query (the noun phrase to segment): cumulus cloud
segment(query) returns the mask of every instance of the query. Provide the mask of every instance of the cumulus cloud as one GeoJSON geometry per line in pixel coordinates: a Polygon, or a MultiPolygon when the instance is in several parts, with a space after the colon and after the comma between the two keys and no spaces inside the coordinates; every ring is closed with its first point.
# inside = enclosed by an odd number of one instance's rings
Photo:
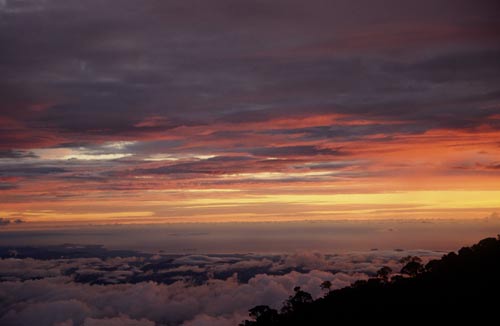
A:
{"type": "Polygon", "coordinates": [[[40,278],[60,276],[61,274],[61,267],[66,264],[59,264],[58,262],[37,260],[29,258],[24,259],[4,259],[0,260],[0,280],[21,280],[33,278],[40,278]]]}
{"type": "Polygon", "coordinates": [[[302,252],[296,253],[289,255],[284,255],[278,263],[274,264],[273,269],[276,270],[284,269],[294,267],[300,267],[308,269],[326,269],[330,267],[330,263],[324,254],[316,252],[309,252],[306,251],[302,252]]]}
{"type": "Polygon", "coordinates": [[[8,251],[9,255],[13,258],[0,259],[0,281],[5,280],[24,280],[41,278],[54,277],[65,275],[72,275],[76,278],[88,275],[99,275],[108,280],[117,279],[125,275],[129,275],[134,272],[138,272],[137,267],[128,264],[140,261],[140,258],[135,257],[119,258],[109,258],[105,260],[98,258],[60,259],[40,260],[42,259],[25,258],[23,259],[15,258],[18,254],[17,250],[13,249],[8,251]]]}
{"type": "Polygon", "coordinates": [[[186,321],[199,325],[205,320],[220,318],[234,320],[236,315],[243,316],[249,308],[259,304],[267,304],[276,308],[289,296],[295,286],[300,286],[315,297],[321,296],[320,284],[325,280],[330,280],[337,287],[347,286],[354,280],[366,278],[366,275],[349,275],[341,273],[335,274],[316,270],[308,273],[291,272],[285,275],[257,275],[245,284],[238,283],[235,276],[225,280],[212,280],[200,286],[192,286],[187,283],[179,282],[169,285],[146,282],[135,284],[103,285],[96,286],[75,283],[68,277],[56,277],[20,282],[7,281],[0,284],[0,291],[5,313],[0,319],[1,325],[51,325],[72,319],[74,325],[105,325],[104,321],[98,323],[96,319],[105,319],[116,318],[126,314],[132,319],[140,321],[136,325],[148,325],[149,321],[161,324],[178,325],[186,321]],[[24,298],[30,298],[27,302],[24,298]]]}
{"type": "MultiPolygon", "coordinates": [[[[22,305],[15,305],[13,309],[9,309],[5,315],[1,317],[0,321],[4,325],[14,326],[15,325],[52,325],[60,323],[64,323],[68,324],[70,320],[75,325],[81,325],[88,314],[91,314],[91,308],[85,303],[79,300],[71,298],[61,300],[54,296],[50,299],[41,301],[37,300],[30,301],[32,290],[30,284],[26,284],[16,290],[19,291],[19,300],[27,300],[29,303],[22,305]]],[[[2,299],[10,299],[8,298],[2,293],[2,299]]],[[[2,290],[6,289],[2,285],[2,290]]],[[[8,301],[4,303],[9,304],[8,301]]]]}
{"type": "Polygon", "coordinates": [[[323,281],[330,280],[333,289],[345,287],[360,279],[367,279],[380,267],[386,265],[396,270],[400,267],[399,258],[408,254],[431,258],[439,254],[429,251],[379,251],[375,252],[353,252],[334,255],[306,252],[284,255],[185,255],[174,259],[156,255],[152,260],[143,257],[56,259],[43,260],[30,258],[21,259],[11,258],[0,260],[0,324],[8,326],[40,325],[75,326],[126,325],[135,326],[168,325],[200,326],[211,325],[234,325],[246,317],[248,308],[263,304],[279,309],[284,301],[292,293],[295,286],[299,286],[316,298],[324,294],[320,286],[323,281]],[[198,277],[200,273],[205,275],[201,282],[194,283],[190,277],[198,277]],[[171,278],[169,282],[161,282],[163,277],[171,278]],[[158,282],[140,280],[158,280],[158,282]]]}

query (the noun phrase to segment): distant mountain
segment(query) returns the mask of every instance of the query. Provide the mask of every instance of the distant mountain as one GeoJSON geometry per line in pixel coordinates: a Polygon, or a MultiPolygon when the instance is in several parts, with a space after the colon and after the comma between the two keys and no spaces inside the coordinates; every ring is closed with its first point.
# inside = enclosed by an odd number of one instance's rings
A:
{"type": "Polygon", "coordinates": [[[472,246],[460,249],[458,253],[450,252],[438,260],[432,260],[424,266],[419,258],[410,256],[403,259],[405,265],[399,273],[394,273],[388,268],[382,268],[376,276],[366,281],[359,281],[348,287],[333,291],[328,291],[329,285],[327,281],[322,285],[328,293],[323,297],[315,300],[307,293],[297,287],[294,294],[285,301],[283,307],[278,311],[267,306],[256,306],[249,311],[252,320],[246,320],[239,326],[286,326],[301,325],[305,326],[338,325],[382,325],[386,324],[415,325],[450,325],[457,323],[468,325],[498,325],[500,306],[500,234],[497,239],[487,238],[472,246]]]}

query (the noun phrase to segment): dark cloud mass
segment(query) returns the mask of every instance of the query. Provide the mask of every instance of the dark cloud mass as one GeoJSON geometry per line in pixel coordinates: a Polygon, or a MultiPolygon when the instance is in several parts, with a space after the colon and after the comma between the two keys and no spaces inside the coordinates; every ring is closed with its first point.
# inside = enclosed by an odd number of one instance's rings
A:
{"type": "MultiPolygon", "coordinates": [[[[500,121],[500,44],[499,3],[488,0],[359,1],[295,0],[260,1],[228,0],[142,0],[0,0],[0,188],[5,204],[2,213],[40,221],[103,221],[113,217],[110,207],[116,207],[120,216],[129,221],[137,216],[170,220],[186,218],[216,220],[327,219],[334,215],[399,217],[401,209],[379,215],[378,203],[385,205],[388,199],[375,200],[369,195],[407,191],[491,191],[498,176],[500,121]],[[302,209],[283,215],[279,204],[303,202],[302,209]],[[350,208],[348,198],[328,199],[320,196],[357,193],[350,208]],[[237,200],[240,205],[261,205],[258,210],[240,211],[237,200]],[[371,209],[353,207],[367,202],[374,203],[371,209]],[[89,202],[94,203],[88,212],[82,208],[89,202]],[[290,192],[311,197],[299,199],[290,192]],[[344,205],[340,211],[333,206],[337,203],[344,205]],[[136,215],[124,216],[134,210],[136,215]]],[[[460,199],[432,206],[440,217],[444,208],[466,210],[480,201],[472,201],[468,206],[460,199]]],[[[421,217],[409,212],[416,204],[407,200],[406,216],[421,217]]],[[[482,210],[496,210],[499,204],[492,200],[482,210]]],[[[423,211],[432,204],[417,203],[423,211]]]]}
{"type": "Polygon", "coordinates": [[[457,105],[462,97],[498,90],[498,56],[499,26],[496,20],[498,6],[494,2],[426,1],[416,6],[410,2],[390,1],[381,7],[369,1],[351,4],[346,1],[331,2],[318,0],[305,4],[299,1],[253,2],[219,0],[208,3],[200,1],[143,1],[105,1],[66,1],[6,0],[1,5],[2,28],[0,34],[3,49],[0,61],[3,94],[2,117],[22,122],[36,134],[49,127],[59,136],[68,137],[68,133],[94,133],[116,137],[130,133],[139,135],[145,132],[137,123],[152,116],[160,116],[181,123],[203,123],[246,112],[270,117],[287,112],[294,115],[293,107],[321,112],[354,112],[361,115],[399,117],[399,112],[384,107],[397,100],[404,111],[405,104],[417,105],[420,116],[430,124],[437,114],[431,104],[443,101],[443,94],[439,90],[443,84],[453,90],[445,98],[457,105]]]}
{"type": "Polygon", "coordinates": [[[343,155],[340,151],[336,149],[320,148],[313,146],[288,146],[284,147],[259,148],[252,153],[259,156],[304,156],[327,155],[333,155],[331,156],[339,155],[343,155]]]}
{"type": "Polygon", "coordinates": [[[35,158],[37,157],[34,153],[30,152],[13,150],[3,150],[5,151],[0,151],[0,158],[35,158]]]}

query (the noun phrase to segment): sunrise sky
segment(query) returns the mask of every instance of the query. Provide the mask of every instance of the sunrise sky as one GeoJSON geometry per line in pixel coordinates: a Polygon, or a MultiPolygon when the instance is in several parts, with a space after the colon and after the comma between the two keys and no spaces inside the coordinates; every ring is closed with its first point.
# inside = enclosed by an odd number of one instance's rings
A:
{"type": "Polygon", "coordinates": [[[33,225],[68,225],[89,224],[374,219],[475,219],[500,213],[500,30],[498,1],[479,0],[365,1],[287,0],[266,1],[214,0],[210,1],[100,0],[0,0],[0,223],[10,228],[27,228],[33,225]]]}

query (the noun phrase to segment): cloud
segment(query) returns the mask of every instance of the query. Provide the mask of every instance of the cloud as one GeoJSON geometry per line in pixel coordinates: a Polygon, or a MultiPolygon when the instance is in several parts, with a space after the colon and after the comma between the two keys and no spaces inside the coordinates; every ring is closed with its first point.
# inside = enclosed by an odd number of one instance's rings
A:
{"type": "MultiPolygon", "coordinates": [[[[433,189],[456,189],[458,184],[477,185],[492,182],[484,180],[497,170],[500,123],[498,118],[499,44],[498,3],[486,0],[467,4],[450,0],[426,1],[420,7],[411,1],[389,0],[384,9],[368,0],[355,4],[345,1],[310,0],[306,6],[299,0],[254,1],[247,3],[224,0],[175,2],[146,0],[140,5],[134,0],[108,0],[106,5],[98,1],[11,0],[0,2],[1,42],[0,172],[2,199],[13,206],[12,210],[20,214],[28,202],[36,202],[37,210],[51,209],[69,217],[69,207],[82,206],[91,198],[100,204],[92,206],[106,212],[114,200],[128,201],[137,208],[157,201],[157,191],[174,190],[175,195],[161,200],[181,206],[176,208],[152,207],[157,217],[181,219],[193,208],[178,201],[186,189],[238,188],[250,198],[265,199],[275,194],[286,195],[292,190],[313,195],[324,191],[366,194],[407,190],[409,175],[432,175],[433,189]],[[490,152],[480,175],[454,168],[456,162],[470,162],[478,151],[490,152]],[[326,173],[311,173],[312,168],[326,173]]],[[[211,212],[203,215],[199,206],[196,218],[249,220],[250,216],[270,220],[287,217],[253,210],[243,217],[236,208],[226,214],[211,212]]],[[[316,210],[303,209],[293,218],[326,218],[320,203],[316,210]]],[[[359,210],[335,209],[338,213],[358,217],[359,210]]]]}
{"type": "Polygon", "coordinates": [[[120,315],[119,317],[109,318],[98,319],[90,318],[86,318],[82,326],[155,326],[156,324],[152,321],[143,318],[139,320],[132,319],[125,315],[120,315]]]}
{"type": "MultiPolygon", "coordinates": [[[[16,325],[32,325],[36,324],[41,325],[52,325],[70,320],[73,322],[73,325],[81,325],[86,316],[91,313],[91,308],[86,304],[81,301],[75,299],[59,300],[55,298],[51,300],[41,301],[35,301],[30,304],[22,305],[24,309],[16,310],[8,310],[6,314],[0,318],[3,324],[11,326],[16,325]]],[[[30,285],[29,285],[23,289],[19,289],[21,297],[23,295],[29,298],[30,292],[30,285]]]]}
{"type": "Polygon", "coordinates": [[[279,157],[284,156],[291,156],[295,157],[299,156],[305,156],[326,155],[331,156],[346,155],[337,149],[321,148],[316,147],[318,146],[286,146],[284,147],[267,147],[254,150],[252,154],[259,156],[275,156],[279,157]]]}
{"type": "MultiPolygon", "coordinates": [[[[381,266],[388,266],[397,271],[400,267],[399,259],[408,254],[421,256],[425,261],[440,255],[430,251],[381,251],[374,252],[353,252],[334,255],[306,252],[284,255],[241,255],[189,255],[179,256],[174,259],[170,256],[97,258],[26,259],[10,258],[0,260],[0,299],[2,306],[0,313],[0,324],[8,326],[32,325],[49,326],[56,324],[67,326],[116,325],[133,325],[144,326],[160,324],[192,326],[217,324],[224,325],[233,325],[247,316],[247,309],[262,303],[279,309],[284,300],[292,293],[295,286],[299,286],[316,298],[324,294],[319,285],[326,280],[332,281],[333,289],[345,287],[357,280],[370,278],[381,266]]],[[[36,251],[28,248],[27,252],[36,255],[36,251]]],[[[71,252],[64,246],[66,254],[70,257],[71,252]]],[[[57,247],[50,247],[51,252],[57,252],[57,247]]],[[[44,257],[44,251],[40,251],[39,256],[44,257]]],[[[75,248],[77,253],[84,249],[75,248]]]]}
{"type": "MultiPolygon", "coordinates": [[[[21,259],[13,258],[9,258],[0,260],[0,280],[25,280],[43,278],[60,276],[64,274],[64,271],[74,268],[82,272],[84,272],[87,265],[94,265],[100,261],[98,258],[74,260],[42,260],[30,258],[21,259]]],[[[10,254],[15,257],[18,253],[15,249],[11,249],[10,254]]]]}
{"type": "Polygon", "coordinates": [[[210,326],[214,325],[221,326],[232,326],[237,325],[247,318],[249,316],[246,314],[236,314],[232,316],[228,317],[214,317],[209,315],[203,314],[199,314],[193,319],[183,323],[182,326],[210,326]]]}
{"type": "Polygon", "coordinates": [[[63,173],[67,171],[65,168],[54,166],[46,166],[24,165],[5,165],[1,167],[0,176],[9,177],[13,176],[18,177],[28,177],[43,176],[63,173]]]}
{"type": "Polygon", "coordinates": [[[500,214],[497,212],[492,212],[491,214],[485,217],[484,218],[485,221],[490,222],[499,222],[500,220],[500,214]]]}
{"type": "Polygon", "coordinates": [[[12,224],[20,224],[25,223],[24,221],[20,219],[16,219],[0,218],[0,227],[2,226],[6,226],[12,224]]]}
{"type": "Polygon", "coordinates": [[[477,169],[478,168],[482,168],[487,170],[491,170],[495,171],[496,170],[500,170],[500,162],[492,162],[492,163],[484,165],[485,164],[476,164],[477,169]]]}
{"type": "MultiPolygon", "coordinates": [[[[154,130],[164,131],[182,126],[206,126],[213,121],[264,120],[298,114],[351,113],[370,116],[403,118],[418,115],[428,128],[432,128],[434,120],[444,110],[466,119],[470,114],[448,106],[437,111],[431,104],[440,103],[442,90],[434,90],[432,85],[439,82],[454,87],[462,80],[478,82],[482,87],[466,87],[452,90],[452,100],[458,104],[462,95],[476,95],[492,89],[498,67],[494,59],[498,49],[492,45],[500,28],[492,16],[494,6],[483,2],[468,7],[444,0],[431,5],[447,13],[446,17],[431,15],[408,2],[391,1],[390,11],[383,12],[367,0],[357,8],[353,18],[353,6],[344,2],[328,4],[315,0],[306,8],[298,1],[255,2],[237,6],[226,0],[217,0],[210,6],[194,0],[176,4],[147,1],[148,5],[139,7],[134,1],[113,1],[106,7],[95,1],[82,5],[77,1],[50,1],[6,1],[1,12],[6,17],[2,32],[3,48],[7,48],[0,61],[10,91],[3,94],[6,108],[2,115],[21,122],[36,135],[42,135],[48,128],[66,141],[91,138],[98,143],[104,138],[115,138],[151,136],[154,130]],[[7,37],[27,31],[25,40],[7,37]],[[420,108],[409,113],[405,106],[413,103],[420,108]],[[34,60],[29,56],[35,49],[40,60],[34,60]],[[61,17],[81,17],[77,20],[55,19],[61,17]],[[474,23],[468,20],[472,12],[477,19],[474,23]],[[29,119],[22,119],[27,112],[34,113],[29,119]],[[233,45],[230,49],[224,46],[229,40],[233,45]],[[40,37],[36,37],[29,31],[37,31],[40,37]],[[201,9],[192,13],[193,6],[201,9]],[[297,28],[297,21],[304,22],[297,28]]],[[[10,144],[19,146],[29,139],[13,137],[10,144]]],[[[49,137],[57,143],[59,137],[49,137]]]]}
{"type": "Polygon", "coordinates": [[[4,158],[11,159],[30,158],[37,158],[37,157],[33,152],[29,152],[20,150],[0,150],[0,159],[6,159],[4,158]]]}
{"type": "Polygon", "coordinates": [[[199,314],[209,315],[215,318],[232,316],[237,313],[243,315],[249,307],[259,304],[269,304],[278,308],[297,285],[310,292],[316,297],[321,294],[320,283],[325,280],[330,280],[338,287],[365,276],[340,274],[336,276],[328,272],[312,271],[306,274],[294,272],[280,276],[257,275],[245,284],[239,284],[234,277],[224,280],[211,280],[207,283],[199,286],[193,286],[179,281],[170,285],[158,284],[150,282],[146,283],[97,286],[74,283],[66,277],[56,277],[22,282],[1,282],[0,287],[6,313],[0,319],[3,325],[32,325],[35,319],[40,326],[51,325],[57,322],[63,322],[71,318],[77,326],[87,318],[97,319],[114,318],[126,313],[130,318],[138,320],[145,319],[159,323],[180,324],[185,321],[196,319],[199,314]],[[23,297],[30,297],[29,303],[21,301],[23,297]]]}

